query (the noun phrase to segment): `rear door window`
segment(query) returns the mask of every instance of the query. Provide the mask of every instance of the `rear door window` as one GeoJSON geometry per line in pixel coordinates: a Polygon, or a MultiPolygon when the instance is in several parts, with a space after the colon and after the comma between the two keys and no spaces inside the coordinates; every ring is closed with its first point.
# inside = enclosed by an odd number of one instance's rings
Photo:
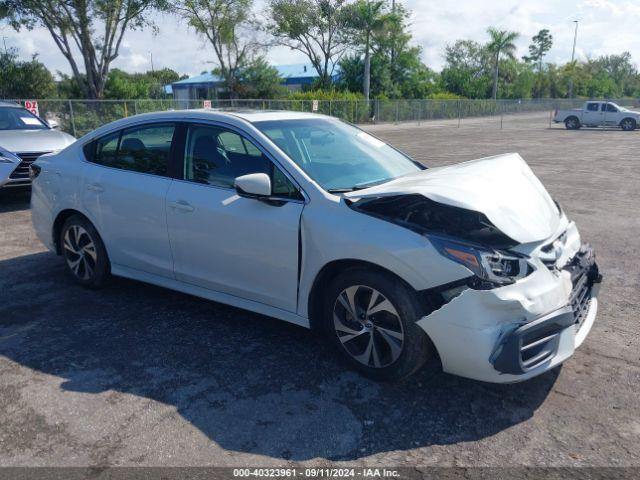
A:
{"type": "Polygon", "coordinates": [[[597,103],[588,103],[587,106],[587,110],[597,112],[599,109],[599,104],[597,103]]]}
{"type": "Polygon", "coordinates": [[[166,176],[168,172],[169,155],[175,127],[173,124],[155,124],[129,129],[123,131],[117,155],[116,167],[137,172],[166,176]]]}
{"type": "Polygon", "coordinates": [[[94,151],[90,146],[85,147],[85,153],[88,159],[95,163],[109,167],[137,172],[162,176],[168,176],[169,166],[169,158],[176,124],[170,123],[166,124],[162,123],[139,126],[112,133],[95,141],[94,151]]]}
{"type": "Polygon", "coordinates": [[[94,162],[106,166],[112,166],[115,164],[120,136],[120,132],[116,132],[101,138],[96,142],[94,162]]]}

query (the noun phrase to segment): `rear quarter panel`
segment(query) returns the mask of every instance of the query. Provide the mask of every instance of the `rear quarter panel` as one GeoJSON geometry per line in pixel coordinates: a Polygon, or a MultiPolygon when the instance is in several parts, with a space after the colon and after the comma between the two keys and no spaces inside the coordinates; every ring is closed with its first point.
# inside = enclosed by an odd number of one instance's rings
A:
{"type": "Polygon", "coordinates": [[[83,207],[80,192],[85,164],[80,156],[83,152],[74,145],[57,154],[43,156],[36,161],[37,165],[41,167],[41,173],[34,181],[32,187],[31,205],[33,226],[39,238],[48,248],[53,249],[54,244],[52,235],[53,231],[53,223],[60,212],[67,209],[76,210],[88,216],[83,207]]]}

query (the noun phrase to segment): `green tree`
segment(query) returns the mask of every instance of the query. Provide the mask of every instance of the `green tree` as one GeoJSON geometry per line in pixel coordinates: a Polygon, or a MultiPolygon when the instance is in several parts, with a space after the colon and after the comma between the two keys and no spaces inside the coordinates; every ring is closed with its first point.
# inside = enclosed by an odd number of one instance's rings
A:
{"type": "Polygon", "coordinates": [[[10,99],[49,98],[55,96],[56,88],[53,76],[43,64],[37,60],[37,56],[35,54],[30,61],[19,61],[16,49],[11,49],[0,54],[0,98],[10,99]]]}
{"type": "Polygon", "coordinates": [[[636,96],[640,91],[640,76],[629,52],[624,52],[621,54],[617,54],[602,56],[594,60],[587,61],[587,64],[592,72],[600,71],[605,72],[608,77],[615,83],[619,91],[619,96],[636,96]]]}
{"type": "Polygon", "coordinates": [[[241,68],[238,75],[239,85],[239,96],[242,98],[266,99],[282,97],[286,97],[288,92],[287,88],[280,84],[282,80],[276,68],[272,66],[262,57],[257,57],[249,63],[241,68]]]}
{"type": "Polygon", "coordinates": [[[530,99],[532,96],[533,88],[536,81],[536,74],[528,63],[521,62],[515,59],[505,59],[501,61],[500,73],[500,81],[501,97],[511,99],[530,99]]]}
{"type": "Polygon", "coordinates": [[[364,52],[364,59],[362,89],[365,100],[369,100],[370,94],[371,70],[371,54],[372,44],[375,34],[381,32],[388,23],[384,10],[385,5],[385,1],[381,0],[358,0],[357,2],[348,6],[347,11],[347,25],[353,32],[353,38],[355,42],[364,52]]]}
{"type": "Polygon", "coordinates": [[[105,87],[105,98],[114,99],[131,99],[154,98],[162,98],[166,96],[163,87],[180,79],[180,75],[176,72],[170,69],[164,69],[152,71],[148,71],[144,73],[128,73],[118,69],[112,69],[109,74],[105,87]]]}
{"type": "Polygon", "coordinates": [[[347,17],[345,7],[345,0],[270,0],[268,7],[268,18],[266,29],[273,37],[275,44],[285,46],[303,53],[309,60],[318,74],[320,87],[326,88],[330,86],[336,66],[350,45],[347,33],[347,17]]]}
{"type": "Polygon", "coordinates": [[[542,29],[536,35],[532,37],[532,42],[529,47],[529,55],[524,57],[523,60],[534,63],[538,66],[538,72],[541,73],[543,68],[543,59],[553,45],[553,37],[548,29],[542,29]]]}
{"type": "Polygon", "coordinates": [[[532,37],[532,42],[529,47],[529,55],[523,57],[523,60],[537,65],[538,75],[533,89],[535,97],[543,97],[545,93],[545,86],[546,84],[543,73],[543,60],[545,56],[551,48],[553,44],[553,38],[548,29],[542,29],[536,35],[532,37]]]}
{"type": "Polygon", "coordinates": [[[214,51],[217,64],[216,71],[225,81],[228,92],[231,98],[237,98],[239,85],[239,74],[244,65],[252,60],[253,56],[258,52],[260,46],[255,36],[256,26],[252,16],[253,0],[180,0],[175,7],[177,12],[201,35],[209,42],[214,51]]]}
{"type": "Polygon", "coordinates": [[[61,0],[0,0],[0,12],[17,31],[22,28],[31,29],[37,26],[44,26],[51,35],[56,45],[69,63],[74,78],[87,98],[102,98],[111,63],[117,58],[124,35],[127,30],[150,25],[148,14],[157,9],[166,8],[166,0],[61,0]]]}
{"type": "Polygon", "coordinates": [[[458,40],[452,45],[448,45],[445,49],[445,64],[440,76],[440,82],[443,89],[458,95],[469,98],[488,98],[491,87],[490,59],[491,55],[487,48],[479,43],[471,40],[458,40]]]}
{"type": "Polygon", "coordinates": [[[59,71],[56,71],[58,79],[56,85],[57,97],[64,99],[79,99],[84,97],[85,93],[81,88],[81,84],[84,84],[85,79],[83,74],[80,83],[74,77],[59,71]]]}
{"type": "Polygon", "coordinates": [[[516,32],[512,32],[505,30],[501,30],[491,27],[487,31],[490,37],[490,40],[487,46],[488,51],[492,54],[493,58],[494,73],[493,77],[492,98],[497,99],[499,72],[499,68],[501,56],[503,55],[510,59],[513,59],[516,48],[514,42],[520,35],[516,32]]]}

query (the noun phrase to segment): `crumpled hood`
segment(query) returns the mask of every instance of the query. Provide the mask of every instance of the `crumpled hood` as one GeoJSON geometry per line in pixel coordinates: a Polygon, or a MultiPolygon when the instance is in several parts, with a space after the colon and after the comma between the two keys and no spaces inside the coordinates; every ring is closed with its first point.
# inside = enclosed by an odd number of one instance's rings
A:
{"type": "Polygon", "coordinates": [[[60,150],[71,144],[75,141],[74,137],[63,132],[51,129],[42,129],[40,130],[0,130],[0,146],[9,152],[20,153],[25,153],[48,152],[60,150]]]}
{"type": "Polygon", "coordinates": [[[429,169],[401,177],[378,186],[347,193],[344,197],[354,200],[365,198],[392,196],[407,194],[420,194],[435,202],[483,213],[501,232],[519,243],[537,242],[547,239],[557,231],[561,217],[558,207],[542,184],[519,154],[511,153],[462,163],[455,165],[429,169]]]}

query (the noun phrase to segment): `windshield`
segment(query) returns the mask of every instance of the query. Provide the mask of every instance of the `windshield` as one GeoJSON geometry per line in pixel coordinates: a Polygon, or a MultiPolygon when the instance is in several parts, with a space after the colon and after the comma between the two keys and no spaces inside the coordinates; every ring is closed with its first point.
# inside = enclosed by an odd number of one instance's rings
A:
{"type": "Polygon", "coordinates": [[[265,134],[310,176],[325,189],[331,191],[349,191],[385,182],[403,175],[425,169],[417,163],[380,140],[359,129],[337,120],[319,118],[315,119],[280,120],[255,122],[255,126],[265,134]]]}
{"type": "Polygon", "coordinates": [[[48,129],[49,127],[43,123],[40,119],[27,110],[22,108],[8,107],[0,107],[0,130],[21,130],[48,129]]]}

